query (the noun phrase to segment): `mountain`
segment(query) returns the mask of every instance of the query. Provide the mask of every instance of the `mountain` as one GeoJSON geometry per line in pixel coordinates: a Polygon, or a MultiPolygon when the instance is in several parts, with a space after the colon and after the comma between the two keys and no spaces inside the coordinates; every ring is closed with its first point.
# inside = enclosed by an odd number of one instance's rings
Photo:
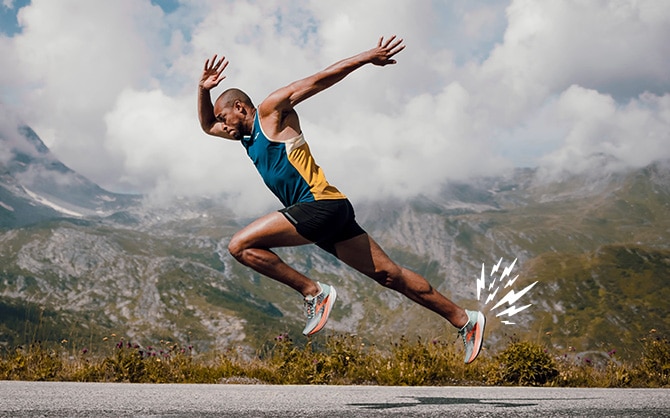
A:
{"type": "MultiPolygon", "coordinates": [[[[433,196],[417,196],[410,200],[357,202],[357,218],[395,260],[425,276],[436,287],[463,306],[483,309],[489,317],[487,348],[496,349],[512,334],[547,343],[559,349],[604,352],[614,349],[624,357],[637,354],[641,340],[651,328],[667,334],[670,329],[668,307],[670,268],[670,163],[658,162],[642,169],[613,173],[595,169],[591,174],[548,179],[537,169],[518,169],[505,176],[447,184],[433,196]],[[493,308],[511,290],[522,295],[516,302],[493,308]],[[496,316],[512,306],[517,309],[528,306],[517,314],[496,316]],[[477,285],[484,276],[485,286],[477,285]]],[[[228,239],[246,223],[226,207],[225,199],[176,200],[169,208],[144,206],[141,197],[109,193],[61,164],[29,128],[22,128],[23,145],[13,140],[10,153],[3,152],[0,186],[0,342],[15,344],[37,339],[59,341],[65,339],[89,346],[103,343],[103,337],[113,334],[147,345],[164,339],[192,343],[199,351],[236,347],[250,354],[285,331],[298,340],[304,323],[301,300],[293,291],[238,264],[226,251],[228,239]]],[[[356,333],[383,347],[403,335],[454,340],[456,331],[443,320],[355,272],[314,246],[276,250],[292,265],[316,279],[336,285],[339,301],[328,325],[329,332],[356,333]]]]}
{"type": "Polygon", "coordinates": [[[60,217],[75,218],[84,218],[92,216],[104,216],[139,202],[139,197],[112,193],[106,191],[61,163],[49,150],[33,130],[26,126],[20,126],[16,135],[0,135],[0,140],[6,157],[0,160],[0,207],[3,212],[0,218],[0,227],[17,227],[60,217]],[[23,141],[7,140],[10,136],[24,139],[23,141]]]}

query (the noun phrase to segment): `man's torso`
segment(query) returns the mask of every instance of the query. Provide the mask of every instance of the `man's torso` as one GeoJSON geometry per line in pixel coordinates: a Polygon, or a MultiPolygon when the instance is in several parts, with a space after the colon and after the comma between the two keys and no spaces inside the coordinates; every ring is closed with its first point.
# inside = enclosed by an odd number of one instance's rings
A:
{"type": "Polygon", "coordinates": [[[242,143],[268,188],[276,195],[285,206],[290,206],[296,203],[320,200],[345,199],[345,195],[336,188],[328,183],[322,170],[316,163],[302,134],[287,141],[279,142],[270,140],[264,133],[260,125],[258,112],[254,119],[254,126],[250,137],[243,138],[242,143]]]}

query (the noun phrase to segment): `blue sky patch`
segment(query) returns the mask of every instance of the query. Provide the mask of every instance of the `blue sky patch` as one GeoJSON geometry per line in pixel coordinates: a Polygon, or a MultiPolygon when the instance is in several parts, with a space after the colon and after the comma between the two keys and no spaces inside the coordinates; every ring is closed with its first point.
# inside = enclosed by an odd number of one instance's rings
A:
{"type": "Polygon", "coordinates": [[[0,34],[2,34],[10,37],[18,33],[20,33],[21,29],[18,23],[17,17],[17,13],[19,9],[31,3],[30,0],[13,0],[9,6],[2,2],[0,5],[0,34]]]}

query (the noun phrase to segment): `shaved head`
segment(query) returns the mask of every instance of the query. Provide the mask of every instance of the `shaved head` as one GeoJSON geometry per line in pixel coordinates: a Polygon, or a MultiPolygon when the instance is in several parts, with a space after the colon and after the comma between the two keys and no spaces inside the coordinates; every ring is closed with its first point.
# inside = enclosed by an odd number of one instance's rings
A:
{"type": "Polygon", "coordinates": [[[250,97],[246,93],[239,89],[235,88],[231,88],[226,90],[218,97],[216,101],[216,105],[225,108],[230,107],[238,100],[242,103],[247,105],[253,108],[254,106],[250,97]]]}

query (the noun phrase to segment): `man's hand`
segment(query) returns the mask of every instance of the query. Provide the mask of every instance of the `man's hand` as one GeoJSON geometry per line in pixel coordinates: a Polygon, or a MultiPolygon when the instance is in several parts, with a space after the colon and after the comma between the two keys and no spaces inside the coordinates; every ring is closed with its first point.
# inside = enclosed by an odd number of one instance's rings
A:
{"type": "Polygon", "coordinates": [[[379,39],[377,47],[367,52],[372,55],[368,61],[374,65],[383,66],[390,64],[395,64],[396,60],[392,59],[393,56],[402,51],[406,45],[402,45],[403,39],[396,39],[395,34],[388,39],[385,42],[383,36],[379,39]]]}
{"type": "Polygon", "coordinates": [[[207,59],[205,63],[201,79],[199,83],[200,88],[207,90],[210,90],[216,87],[226,76],[222,74],[229,62],[222,56],[217,62],[217,55],[215,54],[211,59],[207,59]]]}
{"type": "Polygon", "coordinates": [[[210,135],[216,136],[228,139],[232,139],[222,127],[216,119],[210,93],[211,90],[219,85],[222,80],[226,78],[223,73],[229,62],[223,57],[217,60],[217,54],[210,59],[206,60],[199,85],[198,96],[198,110],[200,125],[204,132],[210,135]]]}

